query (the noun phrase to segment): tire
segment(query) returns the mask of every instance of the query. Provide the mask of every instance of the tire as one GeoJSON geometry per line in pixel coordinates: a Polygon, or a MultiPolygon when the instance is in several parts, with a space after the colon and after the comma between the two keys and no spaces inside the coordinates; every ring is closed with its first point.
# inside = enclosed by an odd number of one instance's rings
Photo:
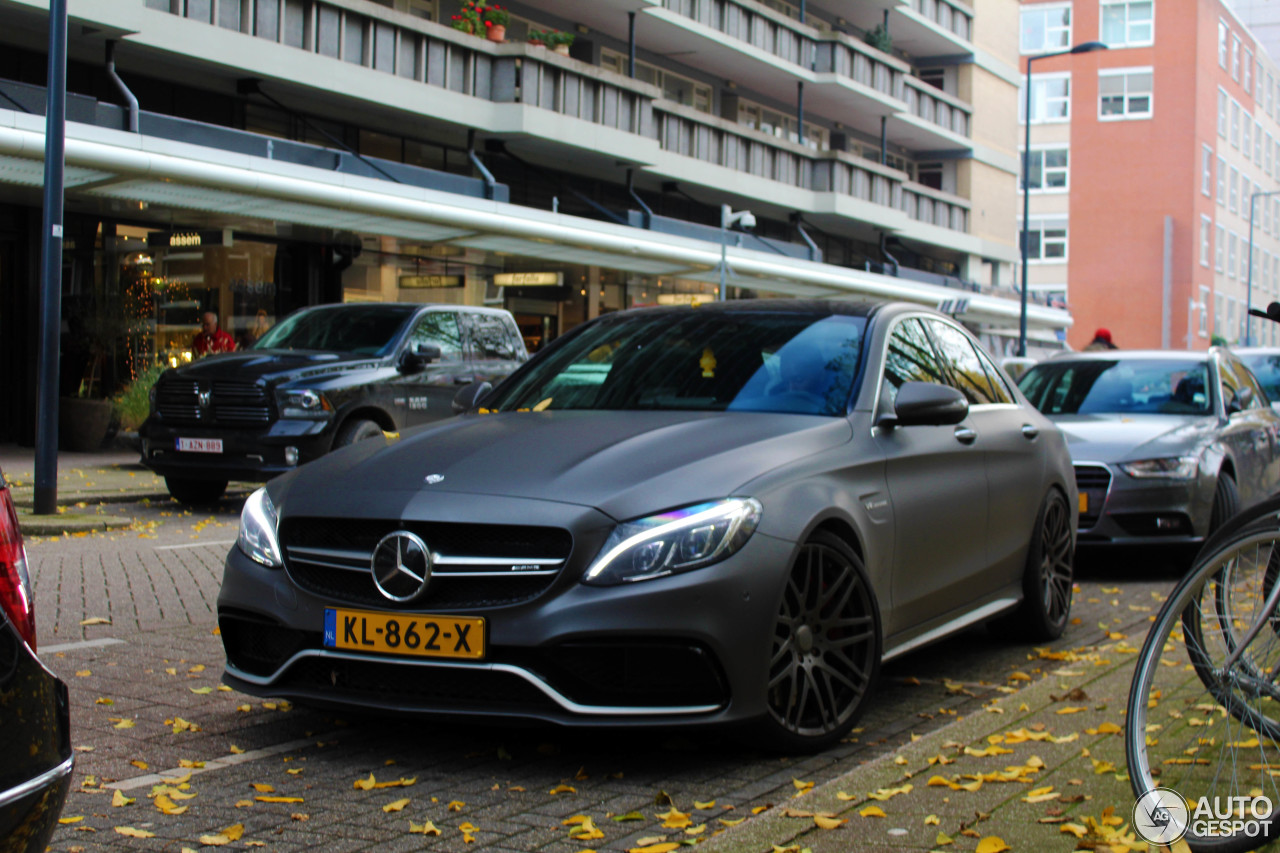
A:
{"type": "Polygon", "coordinates": [[[166,476],[165,481],[166,487],[172,497],[180,503],[195,505],[203,505],[217,502],[225,492],[228,480],[210,480],[185,478],[166,476]]]}
{"type": "Polygon", "coordinates": [[[334,448],[343,447],[350,445],[362,440],[378,437],[383,434],[381,426],[372,420],[362,419],[354,419],[344,424],[339,431],[334,442],[334,448]]]}
{"type": "Polygon", "coordinates": [[[1072,605],[1074,541],[1071,525],[1071,509],[1062,493],[1053,488],[1046,496],[1035,521],[1022,582],[1024,599],[1017,609],[992,623],[997,635],[1027,642],[1042,642],[1056,639],[1061,636],[1068,622],[1072,605]]]}
{"type": "Polygon", "coordinates": [[[1275,612],[1265,613],[1262,603],[1274,587],[1274,570],[1280,549],[1280,501],[1272,499],[1228,521],[1203,547],[1188,574],[1177,584],[1159,612],[1137,660],[1126,713],[1125,744],[1132,790],[1137,797],[1159,785],[1182,793],[1193,812],[1200,798],[1247,796],[1255,787],[1270,796],[1273,812],[1260,824],[1261,836],[1199,837],[1193,823],[1185,839],[1192,850],[1229,853],[1256,849],[1280,834],[1277,787],[1267,768],[1280,765],[1280,689],[1268,675],[1280,662],[1280,640],[1275,629],[1275,612]],[[1197,677],[1188,675],[1188,660],[1197,677]],[[1261,619],[1260,631],[1251,629],[1261,619]]]}
{"type": "Polygon", "coordinates": [[[860,558],[841,538],[820,530],[800,547],[778,603],[775,625],[767,662],[766,715],[759,728],[766,747],[783,752],[815,752],[839,742],[852,728],[863,710],[878,673],[881,651],[879,610],[860,558]]]}
{"type": "Polygon", "coordinates": [[[1231,518],[1239,512],[1240,500],[1237,486],[1233,477],[1229,472],[1221,471],[1216,482],[1214,500],[1211,512],[1208,534],[1211,535],[1218,530],[1231,518]]]}

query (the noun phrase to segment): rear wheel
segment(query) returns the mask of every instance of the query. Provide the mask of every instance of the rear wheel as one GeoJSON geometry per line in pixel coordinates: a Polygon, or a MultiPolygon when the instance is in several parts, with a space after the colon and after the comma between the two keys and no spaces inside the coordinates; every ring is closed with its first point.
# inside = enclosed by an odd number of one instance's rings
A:
{"type": "Polygon", "coordinates": [[[1023,602],[1014,612],[994,623],[998,633],[1009,633],[1021,639],[1036,642],[1057,639],[1065,629],[1072,605],[1074,544],[1072,535],[1070,509],[1064,496],[1056,489],[1047,494],[1037,518],[1029,548],[1023,580],[1023,602]]]}
{"type": "Polygon", "coordinates": [[[382,429],[375,421],[364,419],[356,419],[344,424],[335,439],[334,447],[343,447],[362,440],[378,437],[382,434],[382,429]]]}
{"type": "Polygon", "coordinates": [[[199,505],[217,502],[225,492],[228,480],[212,480],[185,478],[166,476],[165,481],[166,487],[172,497],[181,503],[199,505]]]}
{"type": "Polygon", "coordinates": [[[767,716],[763,723],[764,735],[771,746],[787,751],[817,751],[838,742],[857,722],[878,671],[881,649],[878,609],[859,556],[838,536],[819,530],[801,547],[779,601],[767,669],[767,716]]]}
{"type": "Polygon", "coordinates": [[[1238,490],[1233,477],[1227,471],[1221,471],[1215,487],[1215,495],[1210,517],[1209,534],[1216,532],[1229,519],[1239,511],[1240,502],[1238,490]]]}

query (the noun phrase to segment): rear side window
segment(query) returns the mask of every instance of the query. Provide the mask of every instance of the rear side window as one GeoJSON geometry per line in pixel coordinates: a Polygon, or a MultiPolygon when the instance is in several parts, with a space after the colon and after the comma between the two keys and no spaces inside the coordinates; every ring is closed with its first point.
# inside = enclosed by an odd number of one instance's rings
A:
{"type": "Polygon", "coordinates": [[[928,320],[928,326],[935,340],[944,367],[950,379],[949,383],[964,394],[970,405],[979,405],[1003,402],[993,394],[989,378],[976,350],[967,336],[951,325],[937,320],[928,320]]]}
{"type": "Polygon", "coordinates": [[[522,341],[517,327],[502,315],[478,313],[467,315],[470,348],[473,359],[481,361],[507,361],[521,358],[523,351],[522,341]]]}
{"type": "Polygon", "coordinates": [[[882,405],[887,409],[891,410],[896,399],[897,390],[904,383],[909,381],[948,384],[931,343],[919,320],[911,318],[902,321],[895,328],[890,337],[887,350],[881,391],[882,405]]]}
{"type": "Polygon", "coordinates": [[[409,338],[409,344],[428,344],[440,347],[442,362],[453,362],[460,361],[462,357],[462,344],[457,314],[450,311],[433,311],[423,315],[417,320],[409,338]]]}

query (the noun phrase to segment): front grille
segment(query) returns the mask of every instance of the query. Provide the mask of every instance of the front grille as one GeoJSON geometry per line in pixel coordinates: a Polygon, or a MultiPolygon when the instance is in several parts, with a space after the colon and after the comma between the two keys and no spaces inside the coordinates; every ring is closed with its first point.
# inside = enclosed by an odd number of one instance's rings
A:
{"type": "Polygon", "coordinates": [[[219,630],[229,662],[242,671],[256,675],[268,675],[274,672],[293,655],[304,648],[319,647],[323,637],[319,632],[309,633],[295,630],[249,613],[225,609],[219,612],[219,630]]]}
{"type": "Polygon", "coordinates": [[[176,425],[218,425],[248,427],[265,425],[271,422],[271,408],[266,389],[252,382],[216,380],[209,385],[187,380],[169,380],[156,385],[156,411],[162,421],[176,425]],[[201,406],[199,396],[202,391],[210,393],[208,406],[201,406]]]}
{"type": "Polygon", "coordinates": [[[283,521],[279,533],[287,572],[300,587],[330,600],[388,608],[465,610],[511,605],[534,599],[551,587],[572,550],[572,536],[564,529],[529,526],[319,518],[294,518],[283,521]],[[376,543],[395,530],[409,530],[424,539],[436,560],[426,595],[408,605],[388,601],[375,586],[369,566],[376,543]]]}
{"type": "Polygon", "coordinates": [[[1078,491],[1087,497],[1087,505],[1085,511],[1079,514],[1078,526],[1081,531],[1090,529],[1097,523],[1103,511],[1111,481],[1111,473],[1105,466],[1097,465],[1074,465],[1078,491]]]}

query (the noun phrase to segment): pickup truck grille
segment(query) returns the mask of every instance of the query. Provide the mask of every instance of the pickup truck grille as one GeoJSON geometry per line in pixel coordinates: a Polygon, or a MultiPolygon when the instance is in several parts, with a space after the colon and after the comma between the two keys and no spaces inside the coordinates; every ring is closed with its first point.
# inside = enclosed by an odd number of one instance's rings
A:
{"type": "Polygon", "coordinates": [[[167,423],[183,425],[261,426],[271,422],[271,406],[265,389],[251,382],[217,380],[207,385],[188,380],[171,380],[156,386],[156,409],[161,419],[167,423]],[[209,394],[207,404],[201,406],[201,392],[209,394]]]}
{"type": "Polygon", "coordinates": [[[312,593],[341,602],[381,608],[448,609],[459,610],[511,605],[537,598],[554,583],[572,551],[572,538],[568,530],[531,526],[321,518],[296,518],[284,520],[279,534],[287,572],[297,584],[312,593]],[[408,606],[390,601],[375,586],[370,569],[373,550],[382,537],[396,530],[407,530],[421,537],[433,554],[434,564],[426,596],[408,606]]]}

